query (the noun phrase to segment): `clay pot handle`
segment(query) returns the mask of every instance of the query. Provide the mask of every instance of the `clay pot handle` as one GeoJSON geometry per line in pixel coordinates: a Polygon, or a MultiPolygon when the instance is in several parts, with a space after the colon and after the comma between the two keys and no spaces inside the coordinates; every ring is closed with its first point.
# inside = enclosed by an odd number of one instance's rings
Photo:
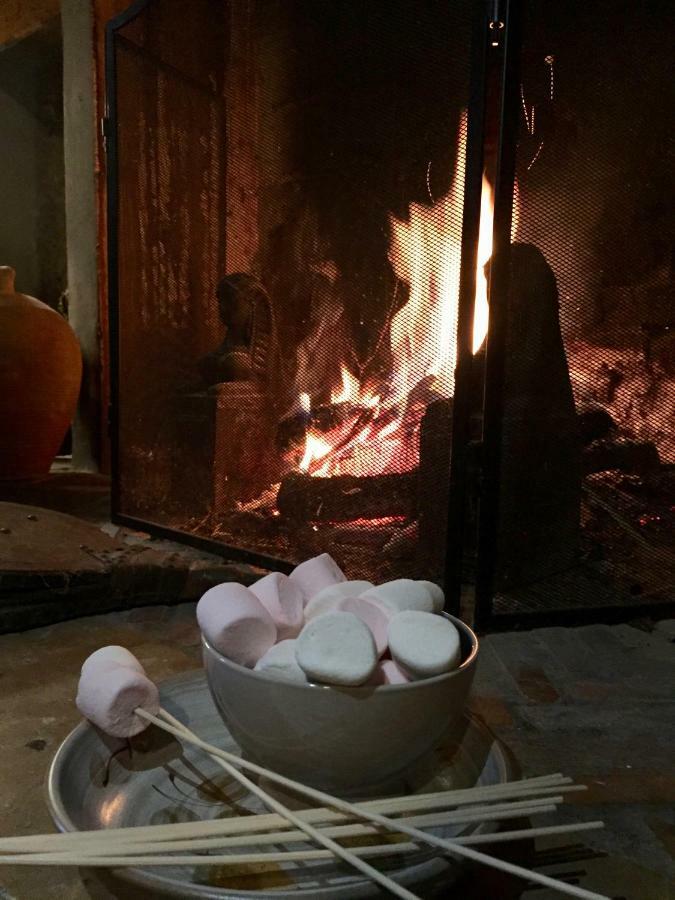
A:
{"type": "Polygon", "coordinates": [[[15,293],[15,270],[10,266],[0,266],[0,293],[15,293]]]}

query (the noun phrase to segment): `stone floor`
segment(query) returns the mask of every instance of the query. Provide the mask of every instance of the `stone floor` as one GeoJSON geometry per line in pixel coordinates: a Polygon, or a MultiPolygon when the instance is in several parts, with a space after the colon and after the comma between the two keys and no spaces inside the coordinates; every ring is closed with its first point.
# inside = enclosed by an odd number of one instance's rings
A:
{"type": "MultiPolygon", "coordinates": [[[[558,816],[567,820],[605,819],[607,830],[507,850],[525,864],[612,897],[634,900],[664,900],[675,897],[675,652],[673,623],[662,623],[651,631],[626,625],[544,629],[484,637],[472,705],[499,738],[507,745],[525,776],[561,771],[590,786],[586,793],[574,794],[558,816]]],[[[80,664],[86,655],[104,643],[122,643],[138,655],[155,681],[199,665],[198,639],[192,603],[138,609],[78,619],[24,632],[0,636],[0,690],[3,714],[0,723],[0,835],[36,833],[52,830],[43,795],[44,778],[53,752],[79,718],[73,701],[80,664]]],[[[73,869],[0,868],[0,897],[13,900],[81,900],[88,897],[111,897],[99,883],[73,869]]],[[[490,897],[541,900],[555,895],[477,868],[468,872],[454,894],[474,900],[490,897]]]]}

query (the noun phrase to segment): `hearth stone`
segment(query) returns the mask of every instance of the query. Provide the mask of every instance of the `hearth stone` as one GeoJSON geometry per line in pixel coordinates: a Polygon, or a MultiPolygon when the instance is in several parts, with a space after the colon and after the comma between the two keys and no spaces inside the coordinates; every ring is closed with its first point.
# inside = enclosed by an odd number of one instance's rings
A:
{"type": "Polygon", "coordinates": [[[124,532],[113,539],[98,526],[77,517],[38,507],[0,501],[0,632],[16,631],[45,625],[79,616],[136,607],[198,599],[204,591],[215,584],[229,580],[251,582],[261,575],[259,571],[242,564],[229,564],[215,557],[185,548],[154,549],[148,541],[137,540],[129,544],[123,540],[124,532]]]}

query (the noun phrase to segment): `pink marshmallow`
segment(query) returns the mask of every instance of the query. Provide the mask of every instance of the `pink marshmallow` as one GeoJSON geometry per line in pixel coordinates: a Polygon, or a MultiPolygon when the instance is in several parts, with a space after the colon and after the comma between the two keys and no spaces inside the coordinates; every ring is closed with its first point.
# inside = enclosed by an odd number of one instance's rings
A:
{"type": "Polygon", "coordinates": [[[303,592],[306,601],[310,600],[323,589],[331,585],[345,581],[346,577],[337,564],[330,555],[325,553],[299,564],[291,573],[289,577],[303,592]]]}
{"type": "Polygon", "coordinates": [[[368,684],[379,685],[400,684],[409,683],[411,679],[406,674],[392,659],[386,659],[379,662],[368,684]]]}
{"type": "Polygon", "coordinates": [[[160,705],[158,689],[155,684],[142,673],[130,667],[119,666],[114,668],[102,669],[92,666],[80,677],[76,702],[77,707],[83,715],[107,734],[120,738],[129,738],[142,732],[149,724],[146,720],[136,715],[135,710],[140,707],[153,715],[157,715],[160,705]]]}
{"type": "Polygon", "coordinates": [[[306,622],[319,615],[338,608],[340,602],[345,599],[359,597],[367,590],[373,586],[369,581],[344,581],[339,583],[330,585],[324,588],[312,597],[305,605],[304,616],[306,622]]]}
{"type": "Polygon", "coordinates": [[[270,614],[255,594],[242,585],[235,583],[225,583],[212,588],[203,595],[197,606],[197,618],[201,631],[211,645],[224,656],[240,665],[252,668],[277,640],[277,628],[270,614]]]}
{"type": "Polygon", "coordinates": [[[249,589],[259,600],[272,617],[277,629],[277,640],[282,641],[296,637],[302,629],[304,622],[303,614],[304,602],[304,596],[300,588],[285,575],[280,573],[271,573],[251,585],[249,589]]]}
{"type": "Polygon", "coordinates": [[[81,674],[84,676],[93,671],[107,671],[112,668],[123,667],[130,668],[142,674],[145,674],[145,670],[137,658],[129,651],[125,648],[117,645],[109,645],[100,648],[90,655],[84,662],[81,669],[81,674]]]}
{"type": "Polygon", "coordinates": [[[336,610],[353,613],[367,625],[371,632],[375,641],[378,658],[386,651],[388,644],[388,630],[390,617],[384,609],[376,604],[371,602],[364,598],[347,598],[338,602],[335,607],[336,610]]]}

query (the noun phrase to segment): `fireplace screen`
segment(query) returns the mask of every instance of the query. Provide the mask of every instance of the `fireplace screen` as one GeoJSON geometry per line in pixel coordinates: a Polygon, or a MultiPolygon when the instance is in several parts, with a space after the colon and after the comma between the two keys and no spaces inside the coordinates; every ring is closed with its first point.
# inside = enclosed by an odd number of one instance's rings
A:
{"type": "MultiPolygon", "coordinates": [[[[397,1],[367,4],[309,0],[191,3],[162,0],[110,28],[116,143],[117,448],[117,514],[244,550],[249,559],[293,562],[320,550],[332,552],[354,576],[379,579],[422,571],[419,536],[420,507],[431,502],[442,519],[438,465],[447,473],[456,351],[455,339],[461,250],[472,3],[397,1]]],[[[485,278],[481,271],[480,304],[482,333],[486,326],[485,278]]],[[[487,211],[482,243],[490,238],[487,211]]]]}
{"type": "Polygon", "coordinates": [[[669,131],[668,63],[659,49],[660,4],[627,6],[621,22],[630,47],[620,47],[607,24],[613,15],[611,3],[576,4],[574,16],[566,5],[531,2],[523,4],[522,47],[512,95],[513,138],[516,142],[510,280],[500,385],[487,385],[486,401],[491,390],[501,391],[500,433],[494,444],[496,528],[484,543],[483,566],[489,570],[479,602],[481,620],[538,617],[542,613],[597,611],[620,613],[631,607],[653,608],[675,601],[675,364],[675,309],[672,282],[673,143],[669,131]]]}
{"type": "Polygon", "coordinates": [[[578,4],[577,15],[551,4],[525,3],[522,46],[515,12],[493,19],[495,4],[440,0],[357,3],[347,0],[174,0],[148,0],[108,25],[110,295],[113,369],[113,503],[116,520],[282,568],[318,552],[331,552],[352,578],[446,577],[457,608],[461,582],[475,582],[478,619],[672,599],[673,561],[666,535],[674,517],[675,381],[667,188],[672,161],[663,150],[668,113],[666,61],[650,43],[659,32],[656,12],[629,11],[632,54],[613,42],[610,4],[578,4]]]}

